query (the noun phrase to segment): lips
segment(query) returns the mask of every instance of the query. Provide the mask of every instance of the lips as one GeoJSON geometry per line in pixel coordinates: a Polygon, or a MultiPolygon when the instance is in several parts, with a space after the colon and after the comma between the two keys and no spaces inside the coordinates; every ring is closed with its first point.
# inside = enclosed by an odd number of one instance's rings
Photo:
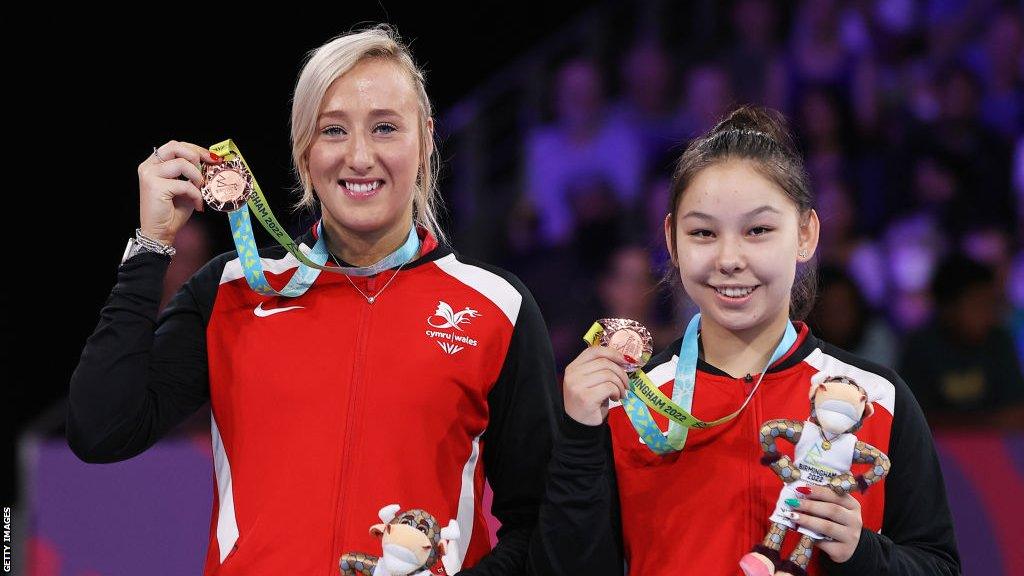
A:
{"type": "Polygon", "coordinates": [[[384,184],[384,180],[374,179],[342,179],[337,182],[346,195],[353,198],[360,199],[368,198],[376,194],[384,184]]]}
{"type": "Polygon", "coordinates": [[[730,299],[741,300],[747,297],[755,291],[759,287],[755,285],[756,286],[710,286],[718,295],[730,299]]]}

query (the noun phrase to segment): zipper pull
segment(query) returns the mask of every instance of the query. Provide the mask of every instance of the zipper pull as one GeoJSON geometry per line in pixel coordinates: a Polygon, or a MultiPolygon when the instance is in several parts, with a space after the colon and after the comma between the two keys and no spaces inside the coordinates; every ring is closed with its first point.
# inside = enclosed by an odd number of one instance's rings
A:
{"type": "Polygon", "coordinates": [[[744,376],[743,380],[748,384],[752,383],[753,379],[752,375],[748,373],[746,376],[744,376]]]}

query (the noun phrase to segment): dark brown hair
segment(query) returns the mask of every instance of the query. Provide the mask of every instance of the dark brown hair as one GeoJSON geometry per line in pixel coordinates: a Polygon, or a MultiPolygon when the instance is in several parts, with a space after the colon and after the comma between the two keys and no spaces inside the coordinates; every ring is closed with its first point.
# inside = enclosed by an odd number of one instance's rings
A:
{"type": "MultiPolygon", "coordinates": [[[[781,189],[797,207],[801,221],[808,216],[813,207],[813,196],[803,160],[796,148],[784,117],[777,111],[763,107],[743,106],[732,111],[706,134],[690,143],[677,163],[672,180],[668,210],[672,219],[670,252],[676,262],[676,238],[675,211],[682,196],[697,175],[706,168],[733,159],[750,160],[757,172],[781,189]]],[[[812,261],[806,265],[794,281],[790,306],[790,317],[797,319],[804,319],[813,305],[816,291],[816,267],[812,261]]]]}

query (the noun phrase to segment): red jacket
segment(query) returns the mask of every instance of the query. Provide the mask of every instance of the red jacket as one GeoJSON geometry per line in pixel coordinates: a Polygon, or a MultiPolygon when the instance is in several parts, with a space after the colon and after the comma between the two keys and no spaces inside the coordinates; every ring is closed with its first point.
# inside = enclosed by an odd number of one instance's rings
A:
{"type": "MultiPolygon", "coordinates": [[[[75,452],[88,461],[119,461],[143,450],[209,398],[213,416],[215,498],[204,574],[221,576],[271,574],[338,574],[338,558],[345,552],[380,553],[380,540],[368,534],[380,508],[390,504],[430,511],[442,525],[457,519],[463,536],[446,562],[450,574],[479,563],[491,550],[481,501],[486,474],[495,492],[493,512],[504,525],[497,550],[480,567],[479,574],[518,574],[536,517],[550,443],[555,375],[544,323],[529,292],[510,274],[461,258],[424,235],[420,257],[406,265],[371,305],[341,274],[321,273],[309,291],[297,298],[266,298],[249,289],[234,252],[214,259],[185,285],[156,323],[138,321],[143,312],[123,313],[140,298],[157,300],[164,257],[146,253],[127,261],[73,380],[68,435],[75,452]]],[[[298,265],[280,246],[260,251],[270,283],[280,290],[298,265]]],[[[365,294],[377,293],[394,272],[386,271],[376,277],[350,278],[365,294]]],[[[299,241],[314,243],[311,231],[299,241]]]]}
{"type": "MultiPolygon", "coordinates": [[[[647,576],[699,573],[713,576],[740,574],[738,560],[764,539],[783,482],[760,461],[759,429],[766,420],[781,418],[808,420],[810,379],[816,372],[850,376],[867,389],[876,409],[855,435],[889,455],[893,466],[885,480],[854,496],[861,502],[864,527],[857,550],[849,561],[839,566],[826,561],[824,551],[815,551],[809,574],[959,574],[959,561],[945,492],[931,437],[920,410],[905,384],[891,371],[871,364],[817,339],[800,323],[799,338],[787,355],[769,369],[751,402],[734,420],[714,428],[690,430],[684,450],[660,457],[643,445],[621,406],[612,406],[606,426],[588,427],[566,418],[551,462],[547,499],[541,513],[541,533],[547,544],[547,557],[534,560],[534,571],[541,574],[621,575],[626,564],[629,574],[647,576]]],[[[758,377],[733,378],[702,360],[698,362],[692,413],[706,421],[729,414],[740,406],[758,377]]],[[[666,395],[672,396],[679,341],[652,359],[644,370],[666,395]]],[[[781,551],[787,559],[798,536],[791,530],[781,551]]],[[[793,455],[792,445],[781,441],[776,444],[786,454],[793,455]]],[[[668,429],[666,418],[654,415],[663,432],[668,429]]],[[[852,472],[861,474],[866,465],[853,465],[852,472]]]]}

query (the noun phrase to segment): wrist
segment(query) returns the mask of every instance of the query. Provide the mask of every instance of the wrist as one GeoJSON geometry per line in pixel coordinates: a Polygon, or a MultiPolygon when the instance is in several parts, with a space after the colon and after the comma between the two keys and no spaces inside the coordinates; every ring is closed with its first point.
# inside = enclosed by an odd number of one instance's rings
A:
{"type": "Polygon", "coordinates": [[[129,239],[121,260],[121,265],[130,259],[139,254],[147,252],[152,253],[161,254],[169,258],[175,256],[176,250],[171,246],[163,243],[144,234],[140,229],[136,229],[135,236],[129,239]]]}
{"type": "Polygon", "coordinates": [[[172,246],[174,239],[173,235],[168,236],[166,233],[159,233],[140,226],[135,233],[141,234],[146,238],[153,240],[167,247],[172,246]]]}

